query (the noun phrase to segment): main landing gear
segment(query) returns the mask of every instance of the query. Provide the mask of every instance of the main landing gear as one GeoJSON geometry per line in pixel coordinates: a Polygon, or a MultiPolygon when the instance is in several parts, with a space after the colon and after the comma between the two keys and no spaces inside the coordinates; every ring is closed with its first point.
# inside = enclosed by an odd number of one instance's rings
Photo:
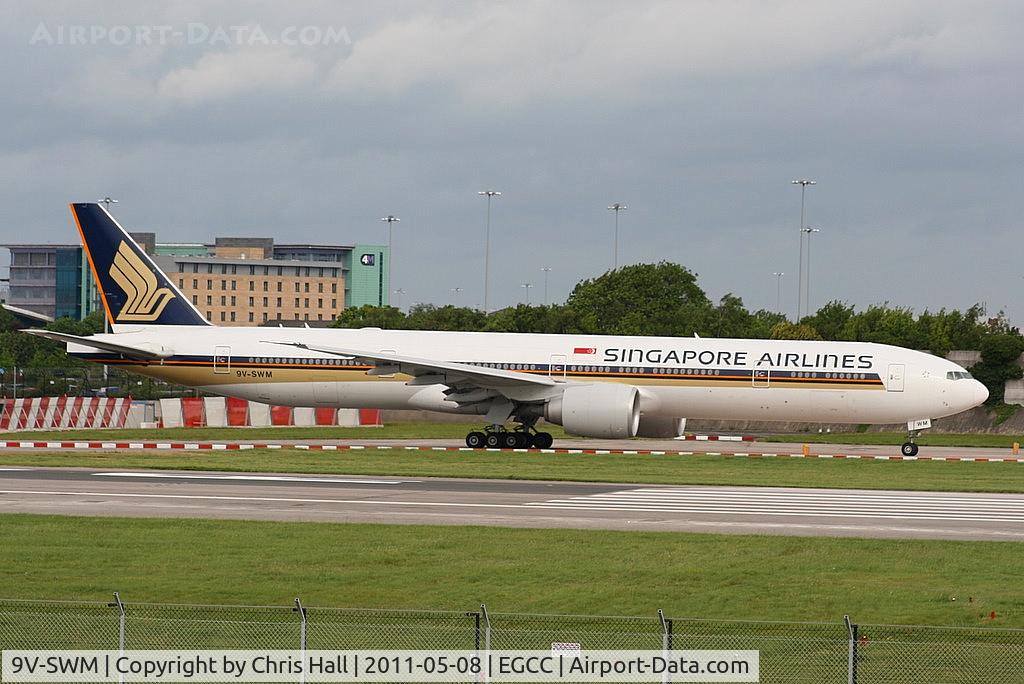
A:
{"type": "Polygon", "coordinates": [[[483,431],[472,431],[466,437],[465,442],[468,447],[476,449],[482,448],[495,449],[526,449],[530,448],[547,449],[553,445],[553,438],[550,433],[535,431],[532,426],[521,425],[514,429],[507,429],[503,426],[490,426],[486,427],[483,431]]]}

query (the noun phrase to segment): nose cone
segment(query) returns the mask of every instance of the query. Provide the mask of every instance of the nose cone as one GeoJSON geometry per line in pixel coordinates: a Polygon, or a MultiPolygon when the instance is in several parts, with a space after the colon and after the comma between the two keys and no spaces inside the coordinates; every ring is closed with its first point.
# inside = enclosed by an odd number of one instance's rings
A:
{"type": "Polygon", "coordinates": [[[973,390],[975,399],[973,405],[976,406],[984,403],[989,398],[989,392],[987,387],[977,380],[973,380],[973,390]]]}

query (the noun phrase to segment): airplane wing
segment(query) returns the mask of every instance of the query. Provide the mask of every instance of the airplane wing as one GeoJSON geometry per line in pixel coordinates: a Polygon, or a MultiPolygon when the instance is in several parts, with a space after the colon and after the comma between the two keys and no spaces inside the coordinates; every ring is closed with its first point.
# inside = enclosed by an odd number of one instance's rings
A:
{"type": "Polygon", "coordinates": [[[158,360],[171,356],[172,352],[161,347],[159,350],[136,347],[59,332],[39,329],[28,329],[23,332],[51,340],[90,347],[102,351],[121,354],[127,357],[148,360],[158,360]]]}
{"type": "Polygon", "coordinates": [[[539,400],[550,396],[550,390],[560,384],[547,375],[534,375],[529,373],[450,362],[381,353],[314,345],[304,343],[267,341],[267,343],[284,345],[361,361],[376,366],[368,372],[374,375],[401,373],[413,376],[408,385],[447,385],[452,391],[448,398],[457,403],[470,403],[486,397],[473,390],[488,390],[519,400],[539,400]]]}

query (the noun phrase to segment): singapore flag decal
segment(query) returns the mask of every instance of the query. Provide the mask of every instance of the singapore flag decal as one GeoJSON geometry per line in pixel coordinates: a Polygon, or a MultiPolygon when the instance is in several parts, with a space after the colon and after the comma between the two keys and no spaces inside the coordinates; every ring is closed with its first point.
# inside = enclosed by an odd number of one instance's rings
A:
{"type": "Polygon", "coordinates": [[[596,349],[591,347],[575,347],[573,354],[580,354],[591,355],[596,354],[596,349]]]}

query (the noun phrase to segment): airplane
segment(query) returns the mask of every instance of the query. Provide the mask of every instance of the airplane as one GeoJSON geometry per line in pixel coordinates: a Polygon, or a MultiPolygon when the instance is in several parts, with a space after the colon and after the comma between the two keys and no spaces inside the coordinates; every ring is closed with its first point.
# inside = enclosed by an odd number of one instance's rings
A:
{"type": "Polygon", "coordinates": [[[680,437],[687,418],[868,424],[907,423],[907,439],[901,450],[906,457],[918,454],[915,438],[936,419],[972,408],[986,401],[989,391],[960,366],[928,353],[881,344],[848,342],[388,330],[245,327],[219,327],[210,323],[105,209],[95,202],[70,205],[112,332],[84,337],[41,329],[25,332],[66,343],[69,355],[119,367],[205,392],[280,405],[346,408],[413,409],[480,416],[484,425],[465,436],[471,448],[551,448],[553,435],[535,428],[540,420],[563,426],[569,434],[592,438],[680,437]]]}

